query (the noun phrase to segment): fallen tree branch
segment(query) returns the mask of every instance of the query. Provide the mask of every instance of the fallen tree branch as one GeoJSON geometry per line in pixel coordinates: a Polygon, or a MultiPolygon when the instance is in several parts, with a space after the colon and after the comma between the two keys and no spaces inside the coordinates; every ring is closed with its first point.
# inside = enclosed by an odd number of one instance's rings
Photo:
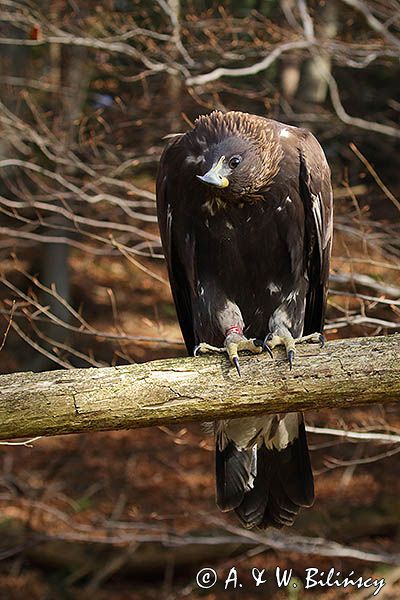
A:
{"type": "Polygon", "coordinates": [[[350,339],[330,342],[322,350],[314,344],[299,345],[294,369],[290,371],[282,352],[277,351],[273,361],[266,354],[241,358],[242,378],[238,377],[225,356],[170,359],[126,366],[37,373],[18,373],[0,376],[0,439],[8,439],[104,430],[134,428],[190,421],[203,421],[261,413],[282,413],[300,410],[316,410],[329,407],[343,407],[400,401],[400,334],[383,337],[350,339]]]}
{"type": "Polygon", "coordinates": [[[136,529],[134,523],[123,524],[114,530],[112,525],[106,530],[90,527],[83,533],[76,531],[61,531],[54,533],[35,531],[26,528],[26,523],[13,519],[8,519],[2,526],[2,545],[0,542],[0,560],[24,553],[33,563],[43,567],[54,569],[62,568],[85,576],[102,573],[104,568],[134,546],[137,551],[128,554],[118,567],[117,571],[131,576],[164,573],[166,565],[172,556],[176,567],[191,567],[203,562],[212,564],[229,555],[237,556],[252,548],[263,552],[273,550],[281,554],[294,553],[311,556],[321,556],[355,560],[371,563],[400,565],[400,555],[382,550],[379,546],[363,549],[340,543],[321,537],[306,536],[273,530],[259,533],[232,526],[220,519],[208,519],[208,535],[201,530],[192,533],[180,534],[165,529],[143,531],[136,529]],[[110,550],[111,544],[115,548],[110,550]]]}

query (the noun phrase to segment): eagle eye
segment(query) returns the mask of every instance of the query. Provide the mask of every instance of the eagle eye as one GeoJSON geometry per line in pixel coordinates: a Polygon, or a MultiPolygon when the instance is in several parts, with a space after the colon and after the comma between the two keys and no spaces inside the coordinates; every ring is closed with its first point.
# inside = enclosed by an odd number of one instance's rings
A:
{"type": "Polygon", "coordinates": [[[242,161],[242,157],[239,155],[235,155],[230,158],[228,164],[231,169],[235,169],[242,161]]]}

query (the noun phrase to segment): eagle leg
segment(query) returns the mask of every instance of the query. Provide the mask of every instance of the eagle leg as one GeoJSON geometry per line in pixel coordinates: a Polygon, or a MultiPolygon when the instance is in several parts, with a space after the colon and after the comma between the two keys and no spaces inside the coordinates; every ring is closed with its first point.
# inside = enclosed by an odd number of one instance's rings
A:
{"type": "MultiPolygon", "coordinates": [[[[224,343],[224,347],[221,348],[213,346],[203,342],[197,345],[194,350],[194,356],[204,353],[227,353],[230,361],[235,367],[240,377],[241,375],[238,353],[241,351],[248,351],[254,354],[258,354],[263,351],[264,345],[262,341],[254,338],[249,339],[242,335],[235,333],[229,333],[226,337],[224,343]]],[[[271,352],[269,347],[267,351],[271,352]]]]}
{"type": "Polygon", "coordinates": [[[239,364],[238,352],[243,350],[248,351],[254,354],[260,354],[263,350],[263,343],[260,341],[254,338],[249,339],[244,336],[239,336],[236,334],[231,334],[226,337],[224,344],[230,360],[233,365],[235,366],[239,376],[241,376],[240,363],[239,364]],[[240,339],[236,338],[240,337],[240,339]]]}
{"type": "Polygon", "coordinates": [[[270,352],[277,346],[282,345],[285,347],[290,368],[292,369],[295,356],[295,345],[302,343],[319,343],[321,348],[325,346],[325,338],[322,334],[318,332],[297,338],[293,338],[291,334],[287,331],[286,335],[280,335],[273,333],[267,335],[264,341],[264,348],[269,348],[270,352]]]}

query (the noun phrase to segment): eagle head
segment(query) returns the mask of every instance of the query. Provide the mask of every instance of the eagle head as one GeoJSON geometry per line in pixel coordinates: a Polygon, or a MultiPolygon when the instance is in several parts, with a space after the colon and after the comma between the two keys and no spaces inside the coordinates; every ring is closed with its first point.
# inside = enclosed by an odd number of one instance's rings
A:
{"type": "Polygon", "coordinates": [[[278,139],[268,120],[254,115],[233,111],[226,113],[215,111],[208,115],[202,116],[197,119],[193,130],[189,133],[196,149],[197,158],[196,162],[197,170],[196,177],[202,183],[214,189],[217,193],[233,199],[256,194],[260,191],[266,189],[279,170],[279,164],[283,156],[283,152],[278,139]]]}

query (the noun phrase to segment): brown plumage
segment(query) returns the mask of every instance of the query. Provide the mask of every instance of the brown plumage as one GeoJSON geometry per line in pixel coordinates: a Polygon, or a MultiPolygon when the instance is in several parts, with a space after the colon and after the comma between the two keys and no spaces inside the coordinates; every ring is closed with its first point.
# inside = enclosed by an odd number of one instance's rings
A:
{"type": "MultiPolygon", "coordinates": [[[[332,196],[329,168],[321,148],[310,132],[261,117],[233,111],[226,113],[215,111],[209,115],[198,117],[193,130],[173,138],[168,144],[161,159],[157,183],[158,214],[161,236],[178,317],[189,353],[210,350],[210,345],[224,348],[240,373],[238,350],[248,350],[255,353],[261,350],[258,340],[266,340],[265,347],[271,348],[280,343],[285,345],[291,366],[295,351],[295,338],[322,331],[324,316],[332,230],[332,196]]],[[[302,414],[289,414],[226,420],[215,424],[216,454],[217,503],[222,510],[235,510],[244,525],[250,527],[291,525],[301,506],[311,506],[313,499],[313,480],[302,414]]]]}
{"type": "Polygon", "coordinates": [[[200,116],[196,121],[196,127],[192,134],[196,141],[200,139],[205,140],[209,145],[215,143],[224,138],[233,138],[244,139],[251,144],[254,161],[243,174],[243,185],[234,185],[234,191],[231,195],[232,183],[229,190],[226,190],[227,195],[234,196],[236,192],[240,198],[249,198],[260,189],[260,183],[265,190],[273,180],[279,170],[280,163],[283,157],[283,151],[272,129],[265,128],[265,121],[262,117],[232,111],[225,114],[215,110],[210,115],[200,116]],[[250,170],[257,166],[257,178],[250,170]]]}

